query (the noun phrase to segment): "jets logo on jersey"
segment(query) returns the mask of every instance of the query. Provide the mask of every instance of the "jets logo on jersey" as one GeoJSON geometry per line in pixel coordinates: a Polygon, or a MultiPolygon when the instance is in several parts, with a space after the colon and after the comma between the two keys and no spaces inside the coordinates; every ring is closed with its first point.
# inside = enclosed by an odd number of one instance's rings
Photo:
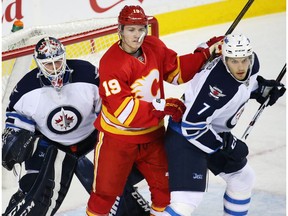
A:
{"type": "Polygon", "coordinates": [[[69,133],[74,130],[77,129],[82,120],[82,117],[79,111],[73,107],[69,106],[62,106],[64,107],[59,107],[53,110],[49,115],[47,119],[47,125],[50,130],[55,133],[60,134],[64,134],[69,133]]]}
{"type": "Polygon", "coordinates": [[[211,85],[209,85],[210,93],[208,94],[217,100],[219,100],[220,96],[221,97],[227,96],[226,95],[222,93],[222,91],[218,88],[214,86],[213,88],[211,85]]]}

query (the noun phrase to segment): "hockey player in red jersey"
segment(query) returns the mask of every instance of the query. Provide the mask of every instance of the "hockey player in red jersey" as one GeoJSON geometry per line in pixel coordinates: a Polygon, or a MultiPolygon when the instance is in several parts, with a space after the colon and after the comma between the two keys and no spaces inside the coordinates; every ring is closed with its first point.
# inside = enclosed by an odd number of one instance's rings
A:
{"type": "Polygon", "coordinates": [[[175,122],[180,121],[185,109],[181,100],[171,98],[165,99],[164,88],[164,81],[177,85],[189,81],[201,68],[213,52],[219,52],[218,47],[222,42],[222,37],[215,37],[207,43],[207,47],[199,52],[191,53],[179,57],[176,52],[166,47],[164,43],[156,37],[147,35],[147,17],[140,6],[125,6],[121,11],[118,18],[120,40],[109,48],[100,61],[99,69],[100,81],[99,90],[102,101],[102,110],[94,125],[99,130],[98,141],[95,151],[94,166],[94,183],[86,211],[88,216],[107,215],[116,197],[122,194],[127,177],[134,163],[143,175],[149,186],[152,201],[151,214],[156,216],[161,214],[170,201],[168,183],[166,154],[164,147],[164,136],[165,128],[163,119],[165,115],[170,115],[175,122]]]}

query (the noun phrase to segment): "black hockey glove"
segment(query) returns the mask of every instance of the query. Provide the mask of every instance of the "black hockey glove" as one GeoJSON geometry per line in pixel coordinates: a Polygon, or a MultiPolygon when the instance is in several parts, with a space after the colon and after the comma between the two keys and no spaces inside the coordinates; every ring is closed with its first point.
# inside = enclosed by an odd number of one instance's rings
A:
{"type": "Polygon", "coordinates": [[[33,152],[34,148],[34,143],[36,138],[34,135],[34,133],[27,130],[21,129],[17,131],[11,128],[5,128],[5,129],[2,135],[2,144],[3,142],[2,151],[2,166],[6,168],[6,169],[10,171],[16,163],[21,163],[31,156],[33,152]]]}
{"type": "Polygon", "coordinates": [[[223,147],[222,151],[230,158],[236,161],[240,161],[244,159],[248,154],[249,153],[248,146],[242,141],[236,138],[232,133],[228,132],[225,132],[221,134],[221,135],[223,139],[223,147]]]}
{"type": "Polygon", "coordinates": [[[261,104],[263,104],[269,95],[269,100],[267,105],[268,105],[272,106],[278,99],[279,98],[285,93],[286,89],[283,84],[274,80],[267,80],[262,77],[263,76],[258,76],[257,79],[259,88],[257,89],[251,93],[251,97],[249,98],[255,99],[261,104]]]}

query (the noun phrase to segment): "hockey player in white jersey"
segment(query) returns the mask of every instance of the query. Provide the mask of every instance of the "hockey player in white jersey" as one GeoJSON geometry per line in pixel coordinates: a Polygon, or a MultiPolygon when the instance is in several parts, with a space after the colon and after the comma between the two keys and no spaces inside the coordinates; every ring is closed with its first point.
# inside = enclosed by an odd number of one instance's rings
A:
{"type": "MultiPolygon", "coordinates": [[[[92,187],[94,165],[85,155],[93,149],[97,138],[97,132],[93,125],[101,107],[101,101],[98,90],[99,80],[97,68],[88,62],[80,60],[66,60],[66,53],[63,44],[54,37],[45,37],[36,44],[34,55],[38,67],[27,73],[17,84],[10,97],[10,101],[6,113],[6,123],[2,138],[2,164],[7,170],[12,170],[15,164],[25,162],[25,168],[27,172],[19,181],[19,189],[12,197],[3,215],[28,215],[33,216],[54,215],[59,208],[70,186],[71,180],[75,173],[89,194],[92,187]]],[[[135,170],[130,176],[122,197],[118,198],[117,203],[113,208],[111,215],[125,216],[132,212],[138,215],[149,215],[150,210],[142,208],[138,203],[141,197],[133,187],[134,184],[139,182],[143,177],[135,170]]],[[[141,202],[145,205],[145,200],[141,202]]]]}
{"type": "Polygon", "coordinates": [[[262,103],[269,94],[270,98],[268,105],[273,105],[284,93],[286,89],[282,84],[273,80],[266,80],[258,74],[259,68],[259,62],[256,54],[253,50],[248,38],[241,34],[226,35],[222,47],[222,55],[207,64],[201,72],[197,74],[188,84],[183,99],[187,108],[180,123],[170,120],[165,140],[165,144],[168,156],[169,178],[169,185],[171,193],[171,203],[165,210],[164,215],[179,216],[191,216],[203,198],[207,184],[207,168],[216,175],[220,176],[227,184],[223,200],[223,215],[243,216],[248,214],[250,199],[255,179],[254,172],[247,162],[248,146],[242,141],[234,136],[231,131],[236,124],[244,109],[245,104],[251,97],[262,103]]]}

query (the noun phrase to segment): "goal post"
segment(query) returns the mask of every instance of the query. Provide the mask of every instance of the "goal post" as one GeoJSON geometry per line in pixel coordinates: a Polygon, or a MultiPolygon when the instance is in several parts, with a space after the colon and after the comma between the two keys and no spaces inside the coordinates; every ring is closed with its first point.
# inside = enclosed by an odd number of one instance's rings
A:
{"type": "MultiPolygon", "coordinates": [[[[60,40],[66,48],[66,59],[81,59],[86,60],[97,66],[99,65],[99,61],[102,56],[112,44],[119,40],[117,18],[113,18],[93,19],[69,22],[60,24],[43,26],[37,26],[17,31],[6,36],[2,37],[2,129],[4,128],[5,122],[5,111],[9,101],[9,97],[17,82],[29,71],[36,67],[33,55],[36,43],[45,36],[51,36],[60,40]]],[[[159,37],[158,22],[155,17],[152,16],[148,18],[148,34],[159,37]]],[[[9,187],[9,180],[5,179],[6,175],[4,170],[2,177],[2,188],[9,187]]]]}

